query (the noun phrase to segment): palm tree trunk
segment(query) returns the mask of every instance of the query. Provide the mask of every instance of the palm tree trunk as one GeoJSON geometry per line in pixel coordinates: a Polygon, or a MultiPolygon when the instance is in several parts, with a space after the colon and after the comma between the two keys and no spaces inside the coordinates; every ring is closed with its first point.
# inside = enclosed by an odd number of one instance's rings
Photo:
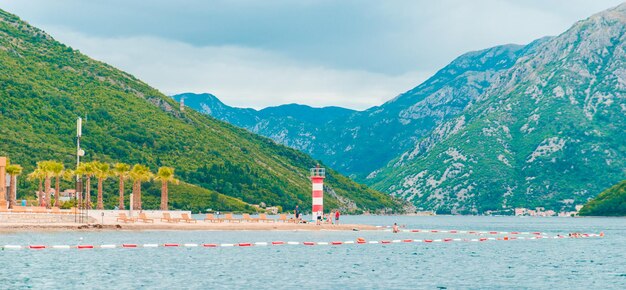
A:
{"type": "Polygon", "coordinates": [[[87,209],[91,209],[91,205],[90,190],[91,189],[90,182],[90,176],[88,176],[86,180],[85,199],[85,208],[87,209]]]}
{"type": "Polygon", "coordinates": [[[42,184],[43,180],[41,179],[39,179],[39,183],[38,192],[37,197],[38,195],[38,205],[41,206],[43,205],[42,194],[43,189],[42,184]]]}
{"type": "Polygon", "coordinates": [[[168,209],[168,186],[166,181],[162,181],[162,185],[161,192],[162,190],[161,198],[161,202],[160,209],[164,211],[167,211],[168,209]]]}
{"type": "Polygon", "coordinates": [[[98,180],[98,188],[97,205],[97,209],[102,210],[103,210],[103,181],[100,177],[98,180]]]}
{"type": "Polygon", "coordinates": [[[138,185],[140,182],[138,181],[134,181],[133,184],[132,188],[133,196],[132,206],[133,210],[139,210],[139,195],[138,190],[139,192],[138,185]]]}
{"type": "Polygon", "coordinates": [[[45,199],[46,207],[49,208],[50,208],[51,200],[51,179],[50,177],[46,177],[45,180],[45,199]]]}
{"type": "Polygon", "coordinates": [[[9,196],[9,208],[12,209],[16,204],[16,184],[17,176],[15,175],[11,175],[11,182],[9,196]]]}
{"type": "Polygon", "coordinates": [[[60,176],[56,176],[55,193],[55,201],[54,205],[55,207],[59,207],[60,205],[60,176]]]}
{"type": "Polygon", "coordinates": [[[138,181],[137,184],[137,193],[134,197],[137,203],[137,210],[142,210],[141,192],[141,181],[138,181]]]}
{"type": "Polygon", "coordinates": [[[119,210],[124,210],[124,181],[123,177],[120,177],[119,188],[119,207],[118,205],[119,210]]]}

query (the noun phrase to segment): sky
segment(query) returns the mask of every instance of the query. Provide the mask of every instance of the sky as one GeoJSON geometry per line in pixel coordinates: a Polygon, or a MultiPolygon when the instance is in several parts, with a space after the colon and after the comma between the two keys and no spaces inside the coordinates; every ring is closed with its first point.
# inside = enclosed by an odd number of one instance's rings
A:
{"type": "Polygon", "coordinates": [[[212,93],[229,106],[261,108],[289,103],[305,104],[316,107],[339,106],[360,110],[379,105],[416,86],[463,53],[509,43],[525,44],[544,36],[561,34],[577,21],[621,3],[615,0],[528,0],[524,1],[490,0],[465,1],[461,0],[379,0],[317,0],[228,0],[153,0],[149,1],[127,0],[92,1],[86,0],[0,0],[0,8],[16,15],[33,25],[42,29],[59,41],[92,57],[130,73],[168,95],[186,92],[212,93]]]}

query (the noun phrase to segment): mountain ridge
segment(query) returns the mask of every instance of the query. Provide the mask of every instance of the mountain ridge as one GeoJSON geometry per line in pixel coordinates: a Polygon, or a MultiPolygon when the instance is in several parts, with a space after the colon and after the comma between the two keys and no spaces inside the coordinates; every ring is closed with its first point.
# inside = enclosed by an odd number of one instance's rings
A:
{"type": "Polygon", "coordinates": [[[583,203],[597,192],[624,178],[626,150],[623,145],[625,104],[626,72],[621,65],[625,60],[626,3],[577,22],[561,35],[540,38],[526,45],[504,45],[463,54],[420,85],[379,106],[331,120],[323,126],[314,128],[274,121],[272,131],[255,131],[286,145],[311,154],[343,172],[380,190],[414,202],[416,206],[445,213],[461,213],[510,212],[514,206],[568,209],[567,200],[583,203]]]}

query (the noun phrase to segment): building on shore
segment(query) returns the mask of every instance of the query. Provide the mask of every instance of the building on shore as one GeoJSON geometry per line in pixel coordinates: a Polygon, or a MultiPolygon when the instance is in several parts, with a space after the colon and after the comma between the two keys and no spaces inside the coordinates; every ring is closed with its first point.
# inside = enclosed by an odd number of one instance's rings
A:
{"type": "Polygon", "coordinates": [[[536,207],[535,209],[519,208],[514,209],[515,216],[526,216],[547,217],[556,216],[563,217],[567,217],[574,216],[578,215],[579,210],[584,206],[582,205],[575,205],[575,211],[563,211],[557,212],[553,210],[547,210],[543,207],[536,207]]]}

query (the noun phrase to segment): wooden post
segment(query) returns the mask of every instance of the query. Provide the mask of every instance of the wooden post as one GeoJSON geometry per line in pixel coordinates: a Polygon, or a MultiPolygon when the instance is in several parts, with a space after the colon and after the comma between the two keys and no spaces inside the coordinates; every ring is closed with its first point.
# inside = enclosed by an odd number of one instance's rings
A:
{"type": "Polygon", "coordinates": [[[6,203],[6,193],[7,195],[6,186],[6,174],[7,158],[5,157],[0,157],[0,203],[6,203]]]}

